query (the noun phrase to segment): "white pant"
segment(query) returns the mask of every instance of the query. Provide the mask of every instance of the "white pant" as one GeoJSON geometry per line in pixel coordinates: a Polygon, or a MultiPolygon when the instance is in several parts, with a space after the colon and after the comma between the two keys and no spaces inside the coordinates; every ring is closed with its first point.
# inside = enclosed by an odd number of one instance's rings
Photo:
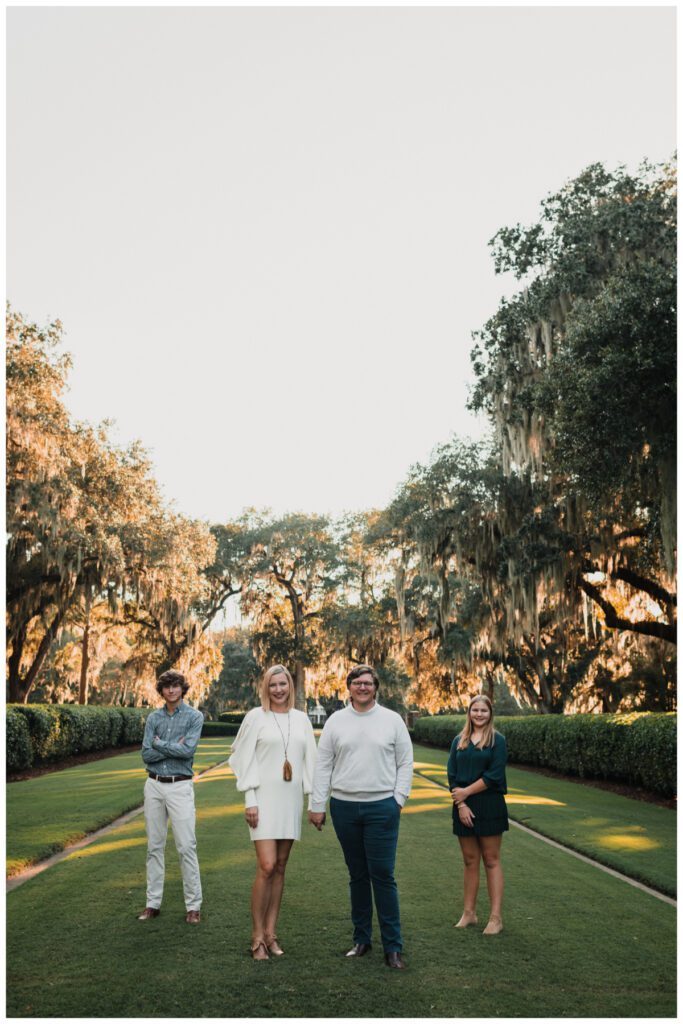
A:
{"type": "Polygon", "coordinates": [[[144,789],[144,812],[148,842],[147,859],[147,891],[146,906],[156,908],[161,906],[164,882],[164,858],[169,818],[181,866],[185,904],[188,911],[201,909],[202,896],[199,867],[196,848],[194,788],[192,780],[170,783],[161,783],[148,777],[144,789]]]}

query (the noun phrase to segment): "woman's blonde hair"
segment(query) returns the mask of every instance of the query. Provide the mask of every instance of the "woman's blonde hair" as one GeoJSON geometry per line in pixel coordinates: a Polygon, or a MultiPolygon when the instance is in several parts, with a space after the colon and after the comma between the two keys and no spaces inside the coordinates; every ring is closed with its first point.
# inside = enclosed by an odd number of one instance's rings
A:
{"type": "Polygon", "coordinates": [[[473,729],[471,718],[471,709],[475,703],[482,701],[488,706],[491,713],[491,716],[483,731],[483,735],[477,746],[481,749],[485,747],[493,746],[495,738],[493,705],[490,699],[486,695],[480,694],[471,699],[467,711],[466,724],[461,734],[457,749],[466,749],[470,742],[473,729]]]}
{"type": "Polygon", "coordinates": [[[275,675],[284,674],[289,682],[288,709],[294,708],[295,702],[295,686],[291,675],[287,668],[282,665],[277,664],[270,667],[266,670],[259,687],[259,692],[262,708],[266,711],[270,710],[270,706],[269,683],[275,675]]]}

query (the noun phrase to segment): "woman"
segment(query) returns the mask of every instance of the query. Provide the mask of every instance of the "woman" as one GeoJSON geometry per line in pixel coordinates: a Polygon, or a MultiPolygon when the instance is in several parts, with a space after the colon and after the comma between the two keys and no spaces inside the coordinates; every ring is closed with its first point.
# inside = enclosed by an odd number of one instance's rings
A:
{"type": "Polygon", "coordinates": [[[293,842],[300,838],[304,793],[311,794],[316,747],[312,726],[305,714],[294,708],[295,690],[290,672],[283,665],[274,665],[267,670],[260,685],[261,707],[254,708],[245,716],[234,743],[229,763],[236,777],[238,790],[245,793],[245,815],[256,852],[257,868],[251,896],[252,931],[251,952],[253,960],[268,960],[270,954],[280,956],[284,952],[278,942],[276,929],[284,885],[286,866],[293,842]]]}
{"type": "Polygon", "coordinates": [[[458,836],[464,863],[464,912],[455,927],[463,928],[477,923],[476,906],[480,875],[480,859],[484,860],[490,903],[490,918],[482,934],[495,935],[503,930],[502,917],[503,875],[500,860],[502,834],[509,826],[504,794],[507,790],[505,774],[507,752],[505,738],[493,728],[493,706],[487,696],[479,695],[469,703],[465,728],[453,741],[447,767],[448,780],[453,800],[453,833],[458,836]]]}

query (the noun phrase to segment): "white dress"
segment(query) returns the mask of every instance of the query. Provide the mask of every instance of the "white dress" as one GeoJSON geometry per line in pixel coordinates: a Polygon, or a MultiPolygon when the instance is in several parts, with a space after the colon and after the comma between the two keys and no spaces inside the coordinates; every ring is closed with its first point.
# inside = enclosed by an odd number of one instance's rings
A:
{"type": "Polygon", "coordinates": [[[250,839],[300,839],[304,794],[312,793],[313,775],[317,750],[312,726],[306,714],[295,709],[279,714],[257,707],[248,712],[243,721],[233,745],[229,763],[236,777],[238,790],[245,793],[245,807],[258,806],[258,827],[249,830],[250,839]],[[287,741],[289,727],[287,758],[292,768],[292,779],[288,782],[282,777],[285,754],[283,739],[287,741]]]}

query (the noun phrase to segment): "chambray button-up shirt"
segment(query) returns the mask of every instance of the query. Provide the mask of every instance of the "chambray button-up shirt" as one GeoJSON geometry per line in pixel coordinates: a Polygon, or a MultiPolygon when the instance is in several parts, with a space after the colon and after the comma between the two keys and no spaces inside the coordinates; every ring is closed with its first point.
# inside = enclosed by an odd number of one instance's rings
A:
{"type": "Polygon", "coordinates": [[[170,776],[182,775],[193,778],[193,759],[200,737],[204,719],[202,713],[190,707],[181,701],[174,713],[170,715],[165,706],[152,712],[147,718],[142,745],[141,754],[146,767],[157,775],[170,776]]]}

